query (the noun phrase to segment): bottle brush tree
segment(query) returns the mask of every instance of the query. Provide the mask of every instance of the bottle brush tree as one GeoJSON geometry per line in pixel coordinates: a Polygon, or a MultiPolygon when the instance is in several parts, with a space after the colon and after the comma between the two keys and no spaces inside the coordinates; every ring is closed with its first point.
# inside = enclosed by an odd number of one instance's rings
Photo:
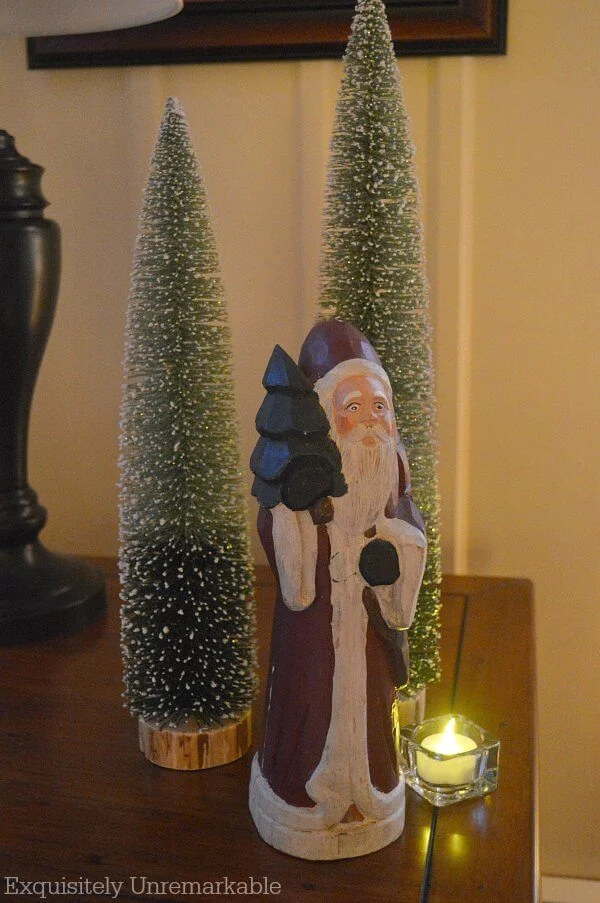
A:
{"type": "Polygon", "coordinates": [[[246,508],[237,439],[230,333],[217,252],[202,178],[182,106],[172,98],[167,102],[150,165],[135,253],[127,320],[120,444],[120,569],[122,588],[122,647],[126,701],[132,713],[151,723],[170,728],[191,723],[211,728],[241,717],[251,706],[256,687],[256,654],[252,578],[246,508]]]}
{"type": "Polygon", "coordinates": [[[400,434],[409,455],[414,496],[427,526],[428,558],[415,618],[409,634],[411,653],[411,687],[419,687],[439,677],[439,616],[441,569],[439,497],[437,479],[436,409],[434,395],[430,321],[419,198],[413,148],[387,16],[382,0],[358,0],[350,37],[344,59],[344,72],[339,94],[331,146],[325,204],[321,265],[320,305],[326,314],[352,323],[367,336],[379,354],[392,385],[400,434]]]}

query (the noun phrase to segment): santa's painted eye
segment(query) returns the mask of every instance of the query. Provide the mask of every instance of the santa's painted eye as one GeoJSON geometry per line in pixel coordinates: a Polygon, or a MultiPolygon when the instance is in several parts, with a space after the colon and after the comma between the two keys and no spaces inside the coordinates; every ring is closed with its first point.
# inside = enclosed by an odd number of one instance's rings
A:
{"type": "Polygon", "coordinates": [[[386,409],[386,405],[382,402],[376,402],[375,404],[375,408],[379,411],[385,411],[386,409]]]}
{"type": "Polygon", "coordinates": [[[346,409],[347,412],[353,413],[359,410],[359,406],[356,402],[348,405],[346,409]]]}

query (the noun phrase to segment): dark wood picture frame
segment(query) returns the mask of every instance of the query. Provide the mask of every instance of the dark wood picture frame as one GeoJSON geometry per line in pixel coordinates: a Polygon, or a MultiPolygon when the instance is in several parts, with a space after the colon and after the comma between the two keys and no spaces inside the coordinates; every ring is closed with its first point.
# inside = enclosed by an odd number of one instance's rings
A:
{"type": "MultiPolygon", "coordinates": [[[[184,10],[173,18],[142,27],[92,34],[29,38],[28,58],[30,69],[51,68],[292,59],[341,58],[347,41],[354,7],[352,0],[259,0],[185,0],[184,10]]],[[[506,52],[507,0],[388,0],[387,11],[396,50],[399,55],[501,54],[506,52]]]]}

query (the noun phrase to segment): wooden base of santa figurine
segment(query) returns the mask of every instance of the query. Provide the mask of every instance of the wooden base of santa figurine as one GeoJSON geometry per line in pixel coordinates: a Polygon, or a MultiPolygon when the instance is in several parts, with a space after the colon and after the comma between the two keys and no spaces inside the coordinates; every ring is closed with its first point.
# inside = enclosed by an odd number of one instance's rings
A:
{"type": "Polygon", "coordinates": [[[360,856],[379,850],[399,837],[404,827],[405,809],[405,786],[403,777],[400,778],[392,799],[388,799],[387,804],[391,812],[378,818],[365,818],[353,804],[341,820],[328,827],[312,827],[312,821],[302,818],[297,807],[287,806],[271,789],[261,772],[256,756],[253,762],[250,789],[249,806],[256,827],[262,839],[275,848],[290,855],[309,860],[330,860],[360,856]]]}

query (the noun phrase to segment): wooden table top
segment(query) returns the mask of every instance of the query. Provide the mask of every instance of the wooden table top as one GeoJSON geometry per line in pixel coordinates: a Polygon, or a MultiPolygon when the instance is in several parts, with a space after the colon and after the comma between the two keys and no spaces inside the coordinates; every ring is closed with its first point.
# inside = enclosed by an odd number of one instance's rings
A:
{"type": "MultiPolygon", "coordinates": [[[[233,900],[238,882],[258,881],[280,887],[279,900],[375,903],[516,903],[538,900],[538,886],[533,607],[531,583],[521,579],[444,577],[442,620],[442,681],[428,689],[427,717],[455,710],[484,727],[501,740],[499,787],[495,794],[437,810],[406,787],[406,824],[402,837],[384,849],[361,858],[328,862],[311,862],[292,858],[269,847],[258,836],[246,805],[251,757],[205,772],[175,772],[151,765],[139,751],[136,722],[122,706],[117,573],[114,561],[105,560],[109,601],[107,617],[74,635],[0,650],[0,897],[21,885],[6,885],[7,876],[30,882],[80,881],[75,894],[47,896],[51,900],[109,900],[109,882],[121,883],[118,901],[192,901],[212,891],[211,898],[233,900]],[[186,889],[183,882],[201,882],[186,889]]],[[[274,588],[261,571],[258,593],[261,677],[266,672],[274,588]]],[[[256,706],[257,726],[263,717],[261,699],[256,706]]]]}

